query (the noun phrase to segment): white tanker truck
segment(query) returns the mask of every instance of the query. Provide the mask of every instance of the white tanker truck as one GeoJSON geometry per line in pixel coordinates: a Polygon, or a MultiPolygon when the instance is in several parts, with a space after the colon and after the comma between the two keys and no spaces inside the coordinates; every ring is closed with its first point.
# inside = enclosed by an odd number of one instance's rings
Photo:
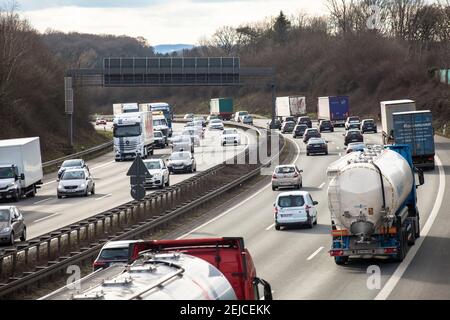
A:
{"type": "Polygon", "coordinates": [[[408,250],[408,245],[413,245],[416,238],[420,237],[419,213],[416,203],[417,202],[415,176],[416,171],[419,175],[419,186],[424,183],[423,173],[412,165],[411,153],[407,145],[391,145],[389,146],[372,146],[361,152],[354,152],[347,155],[333,163],[327,168],[327,175],[330,181],[328,189],[328,204],[331,215],[332,237],[332,247],[329,252],[338,265],[345,264],[350,257],[365,257],[388,256],[398,261],[402,261],[408,250]]]}
{"type": "Polygon", "coordinates": [[[130,244],[129,253],[129,264],[119,263],[97,271],[38,300],[257,300],[261,299],[272,300],[272,292],[269,284],[256,276],[256,270],[249,252],[245,247],[242,238],[214,238],[206,239],[159,240],[145,241],[130,244]]]}

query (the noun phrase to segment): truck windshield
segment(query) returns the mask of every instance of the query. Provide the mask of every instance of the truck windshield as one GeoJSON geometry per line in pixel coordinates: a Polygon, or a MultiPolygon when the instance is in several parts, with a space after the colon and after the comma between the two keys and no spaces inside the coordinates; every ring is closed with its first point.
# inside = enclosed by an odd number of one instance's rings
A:
{"type": "Polygon", "coordinates": [[[136,125],[119,126],[115,126],[114,128],[114,132],[113,133],[115,138],[128,137],[132,137],[141,135],[141,128],[139,124],[134,124],[136,125]]]}
{"type": "Polygon", "coordinates": [[[12,167],[9,167],[5,168],[0,168],[0,179],[11,179],[15,178],[15,173],[13,168],[12,167]]]}
{"type": "Polygon", "coordinates": [[[303,196],[300,195],[296,196],[292,196],[294,195],[290,196],[283,196],[279,198],[278,204],[281,208],[292,207],[300,207],[304,205],[305,204],[303,196]]]}
{"type": "Polygon", "coordinates": [[[0,222],[8,222],[10,217],[10,213],[8,209],[0,209],[0,222]]]}

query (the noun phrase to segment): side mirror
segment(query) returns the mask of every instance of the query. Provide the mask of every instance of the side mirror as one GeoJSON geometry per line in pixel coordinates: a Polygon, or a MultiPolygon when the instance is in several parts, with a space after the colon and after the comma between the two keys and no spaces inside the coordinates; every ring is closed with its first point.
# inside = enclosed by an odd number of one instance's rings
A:
{"type": "Polygon", "coordinates": [[[17,218],[13,217],[11,219],[11,223],[13,223],[17,222],[17,218]]]}
{"type": "Polygon", "coordinates": [[[62,166],[57,166],[58,169],[62,168],[60,167],[62,166]]]}
{"type": "Polygon", "coordinates": [[[276,207],[276,204],[274,202],[273,206],[276,207]]]}
{"type": "Polygon", "coordinates": [[[318,205],[318,201],[313,201],[313,205],[318,205]]]}
{"type": "Polygon", "coordinates": [[[20,176],[21,181],[22,180],[25,180],[25,175],[22,173],[20,176]]]}
{"type": "Polygon", "coordinates": [[[263,287],[263,296],[262,298],[259,294],[259,290],[255,290],[258,292],[258,296],[259,300],[269,300],[269,301],[273,300],[272,292],[270,284],[266,281],[262,279],[258,278],[254,278],[253,283],[253,285],[257,287],[260,285],[264,286],[263,287]]]}
{"type": "Polygon", "coordinates": [[[414,169],[418,174],[419,183],[418,186],[422,186],[423,185],[425,181],[424,182],[424,177],[423,170],[420,169],[415,167],[414,169]]]}

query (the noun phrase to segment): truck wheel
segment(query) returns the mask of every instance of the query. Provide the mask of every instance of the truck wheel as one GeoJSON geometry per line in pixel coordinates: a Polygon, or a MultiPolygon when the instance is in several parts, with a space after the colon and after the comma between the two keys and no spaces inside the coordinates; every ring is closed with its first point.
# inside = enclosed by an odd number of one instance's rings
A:
{"type": "Polygon", "coordinates": [[[339,265],[345,265],[348,261],[348,256],[344,256],[340,257],[334,257],[335,261],[336,264],[339,265]]]}
{"type": "Polygon", "coordinates": [[[395,261],[398,262],[402,262],[404,259],[406,255],[405,236],[403,229],[402,228],[400,231],[399,240],[400,238],[400,243],[398,248],[399,252],[397,254],[394,258],[395,261]]]}
{"type": "Polygon", "coordinates": [[[272,185],[272,189],[274,192],[277,188],[276,187],[272,185]]]}
{"type": "Polygon", "coordinates": [[[275,227],[275,228],[278,232],[281,228],[280,225],[276,224],[275,227]]]}
{"type": "Polygon", "coordinates": [[[20,196],[19,191],[16,191],[15,194],[14,193],[12,200],[13,198],[13,202],[18,202],[20,200],[20,196]]]}
{"type": "Polygon", "coordinates": [[[36,193],[36,188],[34,185],[32,189],[26,196],[28,198],[30,198],[35,197],[36,193]]]}

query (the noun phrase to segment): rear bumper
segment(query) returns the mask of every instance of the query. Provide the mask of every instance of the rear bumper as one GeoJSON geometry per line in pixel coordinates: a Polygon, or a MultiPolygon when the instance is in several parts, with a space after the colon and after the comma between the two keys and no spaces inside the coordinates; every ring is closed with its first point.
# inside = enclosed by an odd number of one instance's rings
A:
{"type": "Polygon", "coordinates": [[[345,257],[353,256],[357,257],[374,256],[393,256],[397,255],[397,247],[377,247],[379,248],[361,249],[346,249],[332,248],[329,252],[330,256],[334,257],[338,257],[347,256],[345,257]]]}
{"type": "Polygon", "coordinates": [[[310,154],[320,154],[327,153],[328,151],[328,149],[326,148],[311,148],[306,151],[310,154]]]}
{"type": "Polygon", "coordinates": [[[303,218],[293,219],[289,219],[277,218],[277,220],[275,222],[276,225],[281,226],[285,226],[302,225],[309,224],[310,222],[307,217],[303,218]]]}

